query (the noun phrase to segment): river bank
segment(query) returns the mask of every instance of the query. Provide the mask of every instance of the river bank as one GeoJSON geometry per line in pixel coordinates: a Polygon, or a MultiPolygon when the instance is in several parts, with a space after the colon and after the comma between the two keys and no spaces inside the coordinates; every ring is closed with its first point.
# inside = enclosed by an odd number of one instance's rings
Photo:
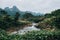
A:
{"type": "Polygon", "coordinates": [[[12,34],[16,34],[16,33],[20,34],[24,34],[30,31],[39,31],[41,30],[37,28],[34,26],[38,24],[37,23],[33,23],[30,25],[26,26],[22,28],[19,28],[19,30],[15,30],[11,32],[8,33],[12,34]]]}

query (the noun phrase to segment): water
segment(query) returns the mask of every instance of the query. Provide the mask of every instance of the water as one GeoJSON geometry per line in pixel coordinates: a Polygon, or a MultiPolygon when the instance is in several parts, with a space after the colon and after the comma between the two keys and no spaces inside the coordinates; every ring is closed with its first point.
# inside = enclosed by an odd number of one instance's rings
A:
{"type": "Polygon", "coordinates": [[[16,33],[20,34],[24,34],[29,31],[37,31],[41,30],[37,28],[34,26],[38,24],[35,23],[32,23],[32,26],[29,26],[19,30],[11,33],[12,34],[16,34],[16,33]]]}

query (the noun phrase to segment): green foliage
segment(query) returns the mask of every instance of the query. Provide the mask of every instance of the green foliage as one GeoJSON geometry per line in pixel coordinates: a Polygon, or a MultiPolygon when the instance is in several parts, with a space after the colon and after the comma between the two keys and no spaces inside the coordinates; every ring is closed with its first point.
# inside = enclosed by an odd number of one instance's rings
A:
{"type": "MultiPolygon", "coordinates": [[[[4,31],[5,30],[7,29],[11,27],[16,27],[24,25],[28,24],[27,23],[23,23],[18,21],[19,19],[20,14],[17,12],[15,16],[13,17],[9,15],[8,15],[6,11],[2,9],[0,9],[0,28],[2,28],[0,29],[0,40],[60,40],[60,30],[56,31],[50,31],[46,30],[48,31],[44,30],[36,31],[29,32],[23,35],[16,34],[14,35],[9,35],[4,31]],[[3,30],[1,30],[2,29],[5,29],[3,30]]],[[[44,14],[46,15],[42,17],[38,16],[40,17],[36,16],[36,17],[31,14],[32,13],[27,12],[23,15],[23,19],[25,19],[29,21],[29,22],[33,21],[31,22],[36,22],[36,23],[40,22],[38,26],[40,27],[40,29],[49,27],[53,27],[53,26],[59,29],[60,29],[60,9],[53,11],[49,14],[44,14]]]]}
{"type": "Polygon", "coordinates": [[[38,18],[29,18],[28,21],[31,21],[37,23],[41,20],[38,18]]]}
{"type": "Polygon", "coordinates": [[[30,18],[34,16],[30,13],[26,12],[23,16],[23,18],[30,18]]]}
{"type": "MultiPolygon", "coordinates": [[[[41,30],[39,31],[35,31],[27,33],[24,37],[29,40],[29,39],[32,40],[55,40],[55,36],[58,37],[60,37],[60,33],[59,35],[60,31],[58,32],[54,31],[56,32],[47,31],[45,30],[41,30]]],[[[57,38],[56,38],[57,40],[59,39],[57,38]]]]}
{"type": "Polygon", "coordinates": [[[19,16],[20,16],[18,12],[17,12],[15,16],[13,17],[7,14],[8,13],[4,10],[0,9],[0,28],[5,30],[11,27],[17,27],[21,24],[18,22],[19,16]]]}
{"type": "Polygon", "coordinates": [[[20,14],[17,12],[15,15],[15,20],[13,21],[18,21],[20,14]]]}
{"type": "Polygon", "coordinates": [[[48,21],[47,21],[50,26],[51,24],[52,28],[53,26],[59,29],[60,29],[60,9],[56,9],[58,10],[53,11],[49,14],[45,14],[45,18],[46,20],[50,18],[50,22],[48,21]]]}
{"type": "Polygon", "coordinates": [[[49,12],[48,14],[45,14],[45,18],[50,18],[52,16],[49,12]]]}
{"type": "Polygon", "coordinates": [[[60,16],[60,9],[58,9],[56,10],[51,12],[52,14],[50,15],[56,16],[60,16]]]}
{"type": "Polygon", "coordinates": [[[5,31],[1,29],[0,30],[0,40],[8,40],[8,36],[6,32],[7,31],[5,31]]]}
{"type": "Polygon", "coordinates": [[[52,22],[52,23],[56,28],[60,29],[60,9],[58,9],[56,10],[51,12],[51,15],[55,17],[52,22]]]}
{"type": "Polygon", "coordinates": [[[56,17],[53,21],[52,23],[56,28],[60,29],[60,17],[56,17]]]}
{"type": "Polygon", "coordinates": [[[59,40],[60,38],[60,31],[59,30],[57,31],[52,31],[44,30],[36,31],[32,31],[22,35],[16,34],[11,35],[7,35],[7,33],[1,30],[0,33],[0,40],[59,40]],[[6,33],[6,34],[5,35],[5,33],[6,33]]]}

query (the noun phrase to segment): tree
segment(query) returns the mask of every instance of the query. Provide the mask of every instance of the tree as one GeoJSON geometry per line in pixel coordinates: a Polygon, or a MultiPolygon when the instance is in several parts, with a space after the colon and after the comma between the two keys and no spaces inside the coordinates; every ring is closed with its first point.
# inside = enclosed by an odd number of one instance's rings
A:
{"type": "Polygon", "coordinates": [[[58,9],[56,10],[51,12],[51,15],[56,16],[60,16],[60,9],[58,9]]]}
{"type": "Polygon", "coordinates": [[[20,14],[17,12],[16,11],[15,17],[15,21],[18,21],[20,14]]]}
{"type": "Polygon", "coordinates": [[[60,17],[56,17],[53,22],[53,24],[54,24],[56,28],[60,29],[60,17]]]}
{"type": "Polygon", "coordinates": [[[20,22],[18,21],[20,16],[21,15],[17,12],[16,12],[13,23],[14,27],[16,27],[20,26],[20,22]]]}
{"type": "Polygon", "coordinates": [[[30,13],[28,12],[27,12],[22,16],[25,18],[30,18],[34,16],[30,13]]]}
{"type": "Polygon", "coordinates": [[[50,18],[52,15],[49,13],[44,15],[46,19],[47,18],[50,18]]]}

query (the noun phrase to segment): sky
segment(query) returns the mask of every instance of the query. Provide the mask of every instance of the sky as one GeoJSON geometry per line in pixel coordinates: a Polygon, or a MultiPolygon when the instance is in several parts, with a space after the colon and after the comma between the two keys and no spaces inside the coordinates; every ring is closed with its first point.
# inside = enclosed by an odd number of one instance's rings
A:
{"type": "Polygon", "coordinates": [[[43,13],[47,13],[51,12],[51,11],[56,9],[60,9],[60,0],[0,0],[0,8],[10,7],[11,9],[13,6],[17,6],[21,11],[27,11],[38,12],[43,13]]]}

